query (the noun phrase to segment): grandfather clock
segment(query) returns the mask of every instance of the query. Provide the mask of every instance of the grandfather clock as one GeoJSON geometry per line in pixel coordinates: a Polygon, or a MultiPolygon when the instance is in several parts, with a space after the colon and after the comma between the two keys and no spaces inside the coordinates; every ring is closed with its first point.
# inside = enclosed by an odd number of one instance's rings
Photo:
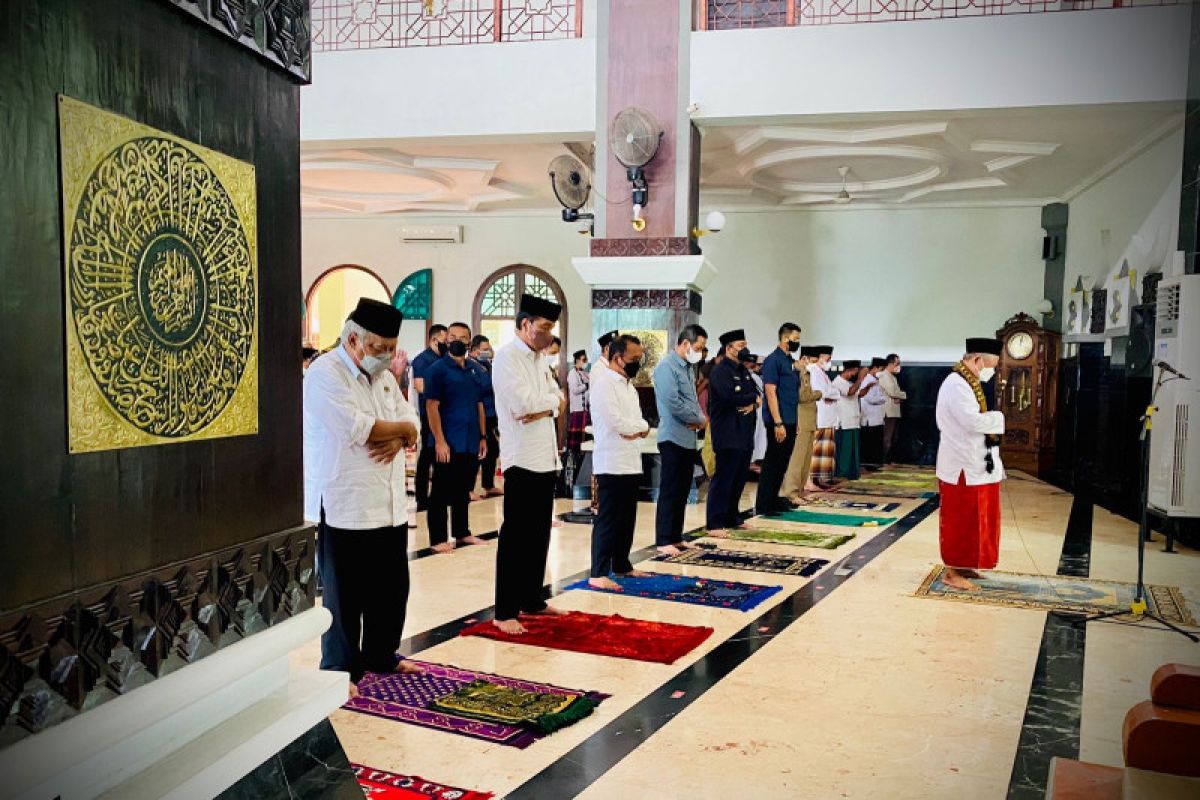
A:
{"type": "Polygon", "coordinates": [[[997,334],[1002,343],[1000,362],[997,371],[997,406],[1006,416],[1006,430],[1001,446],[1001,455],[1006,466],[1037,476],[1049,470],[1054,462],[1058,367],[1060,348],[1060,334],[1042,328],[1030,315],[1020,313],[1007,321],[997,334]]]}

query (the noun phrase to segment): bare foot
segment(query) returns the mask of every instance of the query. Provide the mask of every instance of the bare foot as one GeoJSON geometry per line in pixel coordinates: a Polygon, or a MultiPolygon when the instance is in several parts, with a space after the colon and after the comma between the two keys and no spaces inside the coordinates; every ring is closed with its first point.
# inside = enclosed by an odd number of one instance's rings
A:
{"type": "Polygon", "coordinates": [[[942,581],[947,586],[968,591],[979,591],[979,587],[953,568],[947,568],[943,574],[942,581]]]}
{"type": "Polygon", "coordinates": [[[956,571],[963,577],[974,580],[982,579],[983,576],[976,570],[972,569],[959,568],[956,571]]]}
{"type": "Polygon", "coordinates": [[[536,612],[520,612],[524,615],[531,616],[561,616],[573,613],[567,610],[564,610],[553,607],[547,605],[542,609],[536,612]]]}
{"type": "Polygon", "coordinates": [[[660,555],[667,556],[673,556],[681,554],[683,550],[682,546],[672,545],[665,546],[657,547],[657,551],[660,555]]]}
{"type": "Polygon", "coordinates": [[[485,497],[494,497],[503,496],[504,493],[502,489],[496,488],[486,490],[485,497]]]}
{"type": "Polygon", "coordinates": [[[805,484],[804,491],[807,493],[818,492],[822,491],[821,487],[813,483],[805,484]]]}
{"type": "Polygon", "coordinates": [[[556,517],[552,522],[552,528],[560,528],[564,525],[562,521],[556,517]]]}
{"type": "Polygon", "coordinates": [[[709,529],[707,532],[707,536],[714,538],[723,539],[729,538],[729,533],[727,529],[709,529]]]}
{"type": "Polygon", "coordinates": [[[522,635],[528,632],[526,628],[516,619],[508,620],[493,620],[493,625],[503,633],[510,635],[522,635]]]}
{"type": "Polygon", "coordinates": [[[480,545],[487,544],[487,540],[478,537],[473,535],[469,535],[458,540],[458,544],[473,545],[480,545]]]}
{"type": "Polygon", "coordinates": [[[688,541],[682,541],[675,544],[674,546],[683,550],[697,549],[698,545],[692,542],[688,541]]]}
{"type": "Polygon", "coordinates": [[[412,663],[405,659],[401,659],[398,663],[393,672],[397,674],[420,674],[424,673],[424,668],[412,663]]]}
{"type": "Polygon", "coordinates": [[[486,495],[481,495],[474,492],[469,492],[469,502],[476,502],[482,499],[486,495]]]}
{"type": "Polygon", "coordinates": [[[431,546],[431,550],[436,553],[443,554],[452,552],[455,548],[455,544],[452,540],[431,546]]]}
{"type": "Polygon", "coordinates": [[[747,530],[751,527],[745,523],[740,523],[733,527],[738,530],[747,530]]]}
{"type": "Polygon", "coordinates": [[[623,591],[621,585],[606,577],[600,577],[598,578],[589,578],[588,582],[589,586],[597,589],[613,591],[623,591]]]}
{"type": "Polygon", "coordinates": [[[650,577],[652,573],[636,569],[632,569],[628,572],[624,573],[620,573],[620,577],[635,578],[641,578],[650,577]]]}
{"type": "Polygon", "coordinates": [[[349,684],[349,693],[348,698],[351,699],[358,697],[360,694],[359,690],[356,684],[352,680],[349,684]]]}

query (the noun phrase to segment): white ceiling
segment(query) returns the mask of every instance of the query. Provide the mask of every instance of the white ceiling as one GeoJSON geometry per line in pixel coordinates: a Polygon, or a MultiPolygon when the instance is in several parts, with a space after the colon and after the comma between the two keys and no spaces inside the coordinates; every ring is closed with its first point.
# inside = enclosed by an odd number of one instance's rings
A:
{"type": "MultiPolygon", "coordinates": [[[[839,167],[849,167],[846,185],[855,206],[899,208],[935,205],[1029,205],[1069,199],[1183,123],[1179,104],[1138,104],[1132,105],[1028,109],[912,115],[772,120],[772,124],[711,127],[703,131],[701,198],[706,207],[730,209],[831,207],[842,186],[839,167]]],[[[302,210],[311,216],[422,213],[553,212],[559,208],[549,185],[545,166],[568,149],[560,143],[496,143],[442,144],[427,141],[377,140],[366,142],[304,143],[301,150],[302,210]]]]}

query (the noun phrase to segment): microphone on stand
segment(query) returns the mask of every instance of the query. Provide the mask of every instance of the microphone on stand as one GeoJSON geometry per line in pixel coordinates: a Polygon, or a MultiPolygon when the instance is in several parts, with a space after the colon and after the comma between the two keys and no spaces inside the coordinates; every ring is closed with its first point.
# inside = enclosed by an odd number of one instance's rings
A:
{"type": "Polygon", "coordinates": [[[1179,371],[1163,360],[1156,360],[1153,365],[1164,371],[1168,372],[1176,376],[1177,378],[1185,380],[1191,380],[1190,378],[1179,371]]]}

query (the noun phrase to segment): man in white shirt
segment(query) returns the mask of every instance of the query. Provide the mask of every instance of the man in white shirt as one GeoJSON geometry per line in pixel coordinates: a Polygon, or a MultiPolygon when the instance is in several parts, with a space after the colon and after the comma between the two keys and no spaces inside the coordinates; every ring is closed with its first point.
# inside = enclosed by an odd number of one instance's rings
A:
{"type": "Polygon", "coordinates": [[[500,442],[500,461],[505,479],[504,518],[499,534],[496,568],[496,609],[494,625],[506,634],[522,634],[528,632],[518,619],[520,614],[555,614],[560,612],[546,605],[542,593],[552,520],[556,477],[559,465],[555,419],[565,401],[561,391],[551,384],[540,354],[554,339],[551,332],[562,311],[558,304],[526,294],[522,296],[516,320],[516,337],[496,352],[492,373],[500,442]]]}
{"type": "Polygon", "coordinates": [[[876,469],[883,463],[883,439],[886,397],[879,383],[878,375],[887,363],[884,358],[873,357],[862,383],[860,405],[862,425],[861,432],[861,461],[863,466],[876,469]]]}
{"type": "Polygon", "coordinates": [[[810,480],[820,489],[828,488],[833,482],[836,465],[836,452],[835,431],[838,421],[838,393],[834,388],[827,372],[834,348],[828,345],[819,345],[814,347],[818,357],[807,368],[809,372],[812,391],[821,395],[817,403],[817,428],[814,440],[810,476],[810,480]]]}
{"type": "Polygon", "coordinates": [[[997,565],[1000,530],[1000,483],[1005,477],[998,446],[1006,425],[1002,412],[988,410],[982,384],[992,379],[999,360],[1001,341],[993,338],[971,338],[966,341],[966,354],[940,386],[936,408],[936,420],[940,435],[936,467],[940,496],[940,542],[941,558],[946,567],[941,580],[949,586],[975,592],[979,587],[971,580],[983,577],[976,571],[993,569],[997,565]]]}
{"type": "Polygon", "coordinates": [[[898,354],[892,353],[886,357],[887,365],[878,375],[881,388],[886,396],[884,411],[883,456],[884,463],[890,463],[894,458],[893,450],[901,416],[901,404],[908,396],[900,388],[896,376],[901,372],[901,360],[898,354]]]}
{"type": "Polygon", "coordinates": [[[841,374],[832,383],[837,395],[838,424],[835,436],[836,456],[836,477],[856,481],[860,476],[860,397],[862,393],[862,383],[865,374],[861,367],[861,360],[848,360],[843,362],[841,374]]]}
{"type": "Polygon", "coordinates": [[[417,442],[419,415],[405,399],[388,367],[395,352],[402,314],[389,304],[362,298],[344,326],[339,347],[314,362],[305,374],[303,406],[306,518],[318,521],[319,568],[323,589],[323,604],[334,617],[330,628],[322,637],[321,669],[349,672],[354,684],[367,672],[421,671],[398,660],[396,653],[401,641],[409,589],[407,515],[404,448],[417,442]]]}
{"type": "Polygon", "coordinates": [[[633,569],[629,558],[636,522],[638,495],[643,472],[640,443],[649,433],[649,425],[642,415],[637,391],[631,382],[640,369],[643,350],[640,340],[630,335],[622,335],[611,341],[608,350],[608,365],[596,374],[592,386],[592,410],[594,439],[593,468],[599,487],[599,511],[593,526],[591,567],[589,583],[596,588],[620,590],[620,585],[611,579],[610,574],[640,578],[648,574],[633,569]]]}

